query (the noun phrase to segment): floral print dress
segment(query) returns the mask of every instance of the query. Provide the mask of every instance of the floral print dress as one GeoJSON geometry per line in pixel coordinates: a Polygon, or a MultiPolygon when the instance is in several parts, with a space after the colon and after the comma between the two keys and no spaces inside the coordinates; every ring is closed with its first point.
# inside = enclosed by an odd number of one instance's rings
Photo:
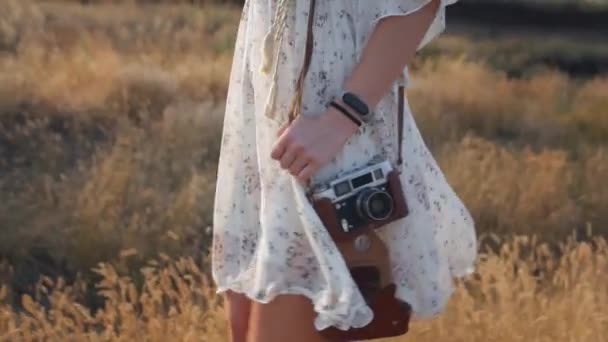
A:
{"type": "MultiPolygon", "coordinates": [[[[265,115],[268,93],[273,79],[260,71],[263,41],[274,19],[276,0],[247,0],[239,26],[228,92],[217,178],[213,223],[212,272],[219,293],[229,290],[246,295],[257,302],[267,303],[280,294],[296,294],[309,297],[317,313],[315,325],[318,330],[333,326],[343,329],[364,326],[372,320],[373,314],[353,280],[341,255],[306,197],[307,188],[270,157],[277,130],[285,123],[303,62],[310,0],[297,0],[288,18],[277,64],[278,84],[273,117],[265,115]]],[[[442,312],[453,290],[452,279],[472,273],[477,253],[476,235],[471,215],[450,186],[424,142],[405,99],[402,181],[410,212],[407,217],[380,228],[378,232],[389,248],[394,280],[398,287],[396,296],[412,306],[415,319],[429,318],[442,312]]],[[[342,85],[353,69],[374,27],[381,18],[397,15],[408,15],[426,5],[431,0],[317,0],[314,18],[315,41],[312,62],[305,81],[300,115],[322,115],[330,99],[340,94],[342,85]]],[[[339,154],[312,178],[313,185],[328,181],[339,175],[367,164],[379,156],[396,164],[399,141],[397,127],[398,85],[408,85],[408,74],[406,68],[393,87],[374,109],[372,121],[350,138],[339,154]]],[[[457,0],[441,0],[441,6],[432,25],[421,43],[420,49],[444,30],[446,7],[457,0]]]]}

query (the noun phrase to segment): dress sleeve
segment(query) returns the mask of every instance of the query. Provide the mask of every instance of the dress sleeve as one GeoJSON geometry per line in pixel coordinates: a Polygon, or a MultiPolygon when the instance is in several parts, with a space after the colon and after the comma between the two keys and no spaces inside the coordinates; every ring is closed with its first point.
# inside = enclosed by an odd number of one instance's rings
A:
{"type": "MultiPolygon", "coordinates": [[[[372,28],[383,18],[391,16],[402,15],[409,15],[429,4],[433,0],[360,0],[361,7],[367,17],[372,19],[372,28]]],[[[458,1],[459,0],[440,0],[441,3],[434,20],[425,35],[418,48],[418,51],[435,38],[445,30],[445,19],[446,7],[458,1]]]]}

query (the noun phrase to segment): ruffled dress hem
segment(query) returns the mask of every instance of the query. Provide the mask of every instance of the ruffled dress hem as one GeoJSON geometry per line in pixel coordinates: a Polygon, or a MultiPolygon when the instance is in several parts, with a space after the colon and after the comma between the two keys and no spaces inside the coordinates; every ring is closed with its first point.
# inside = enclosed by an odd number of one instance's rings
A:
{"type": "MultiPolygon", "coordinates": [[[[259,290],[252,288],[248,290],[244,289],[240,281],[236,280],[224,285],[217,285],[216,294],[220,294],[230,291],[246,296],[250,300],[263,304],[267,304],[280,295],[297,295],[304,296],[313,303],[314,310],[317,315],[314,322],[316,329],[320,331],[331,327],[335,327],[342,330],[347,330],[351,328],[360,328],[369,324],[374,318],[373,312],[366,302],[353,303],[341,302],[332,309],[324,309],[322,303],[323,293],[322,291],[316,294],[311,291],[301,287],[293,287],[280,290],[265,291],[266,295],[261,297],[257,294],[259,290]]],[[[412,306],[413,313],[411,321],[413,322],[431,319],[439,316],[444,309],[455,290],[454,286],[445,290],[442,303],[438,306],[439,310],[433,314],[425,315],[418,314],[416,302],[416,295],[411,291],[407,291],[401,287],[397,287],[396,297],[412,306]]],[[[463,278],[475,273],[475,268],[471,266],[459,272],[453,272],[454,278],[463,278]]]]}
{"type": "Polygon", "coordinates": [[[266,296],[262,297],[257,296],[253,291],[243,289],[239,282],[234,282],[228,285],[217,286],[216,294],[220,294],[229,291],[244,295],[251,300],[263,304],[267,304],[280,295],[298,295],[306,297],[313,303],[315,312],[317,316],[314,323],[316,329],[320,331],[328,328],[332,326],[342,330],[347,330],[351,328],[360,328],[365,326],[371,322],[373,318],[373,312],[366,303],[349,304],[345,302],[341,302],[331,310],[323,309],[322,301],[323,293],[315,294],[311,291],[301,287],[295,287],[283,289],[279,291],[268,291],[266,296]]]}

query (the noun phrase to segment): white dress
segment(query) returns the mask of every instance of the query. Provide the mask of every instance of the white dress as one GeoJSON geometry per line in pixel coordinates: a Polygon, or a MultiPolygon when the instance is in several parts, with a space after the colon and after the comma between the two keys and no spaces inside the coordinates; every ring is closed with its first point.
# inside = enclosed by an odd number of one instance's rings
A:
{"type": "MultiPolygon", "coordinates": [[[[272,22],[276,0],[248,0],[244,7],[238,33],[227,99],[215,197],[212,257],[212,274],[219,293],[229,290],[244,294],[256,301],[266,303],[278,294],[300,294],[312,299],[317,315],[315,323],[318,330],[333,326],[343,329],[363,326],[371,321],[373,314],[353,281],[342,257],[305,196],[305,187],[270,157],[277,130],[283,124],[294,94],[295,84],[303,61],[309,5],[309,0],[297,0],[296,9],[290,14],[278,64],[279,78],[275,119],[264,114],[271,78],[259,71],[262,58],[262,42],[272,22]]],[[[471,215],[450,186],[423,141],[406,100],[405,106],[402,181],[410,212],[407,217],[381,228],[378,232],[389,247],[394,279],[398,287],[397,297],[412,305],[415,320],[440,314],[453,290],[452,279],[472,273],[477,253],[476,235],[471,215]]],[[[311,66],[305,82],[301,115],[321,115],[330,99],[340,93],[342,85],[355,65],[369,36],[378,20],[386,16],[411,14],[431,0],[317,0],[314,23],[315,43],[311,66]]],[[[349,139],[342,151],[313,177],[313,185],[329,180],[342,173],[364,165],[378,155],[396,162],[397,144],[397,84],[407,84],[407,69],[374,110],[372,122],[349,139]]],[[[445,29],[445,7],[457,0],[441,0],[442,4],[435,20],[419,47],[423,46],[445,29]]]]}

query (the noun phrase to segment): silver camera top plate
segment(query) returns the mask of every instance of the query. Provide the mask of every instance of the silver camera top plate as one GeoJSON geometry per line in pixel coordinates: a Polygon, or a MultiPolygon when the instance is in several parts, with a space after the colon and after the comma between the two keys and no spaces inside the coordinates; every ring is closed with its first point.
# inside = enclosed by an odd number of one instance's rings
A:
{"type": "Polygon", "coordinates": [[[380,162],[365,166],[359,169],[337,178],[326,184],[312,193],[313,199],[328,198],[334,203],[338,202],[353,195],[364,188],[382,185],[386,183],[388,174],[394,169],[388,159],[380,162]]]}

